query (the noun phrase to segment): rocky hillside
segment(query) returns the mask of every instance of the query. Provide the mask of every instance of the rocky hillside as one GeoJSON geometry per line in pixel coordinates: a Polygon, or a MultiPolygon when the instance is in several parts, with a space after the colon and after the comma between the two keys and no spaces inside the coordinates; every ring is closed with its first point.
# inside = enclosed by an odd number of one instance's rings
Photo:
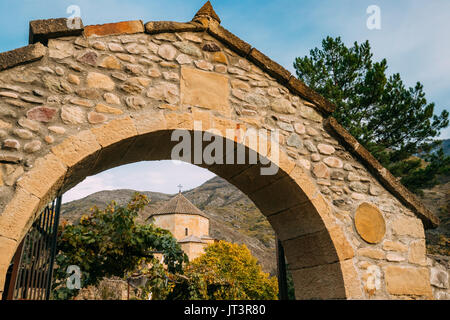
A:
{"type": "MultiPolygon", "coordinates": [[[[210,235],[215,238],[241,244],[245,244],[260,262],[265,272],[276,275],[276,262],[274,234],[273,230],[266,219],[248,198],[239,190],[221,178],[215,177],[196,188],[183,193],[188,199],[205,213],[210,219],[210,235]]],[[[121,204],[126,203],[136,190],[115,190],[113,191],[103,191],[92,194],[82,199],[63,204],[61,210],[62,218],[72,222],[77,222],[81,215],[88,213],[90,208],[96,206],[103,209],[112,199],[121,204]]],[[[149,209],[158,207],[173,196],[160,193],[138,191],[148,196],[151,201],[149,209]]],[[[140,218],[141,223],[145,221],[150,210],[144,210],[140,218]]]]}

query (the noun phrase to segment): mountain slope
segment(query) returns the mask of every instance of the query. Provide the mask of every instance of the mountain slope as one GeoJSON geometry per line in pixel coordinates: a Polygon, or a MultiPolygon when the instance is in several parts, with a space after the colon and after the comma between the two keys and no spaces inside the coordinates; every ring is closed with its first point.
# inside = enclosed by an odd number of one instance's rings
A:
{"type": "MultiPolygon", "coordinates": [[[[264,271],[276,275],[275,236],[273,230],[266,219],[249,199],[239,190],[221,178],[215,177],[198,187],[182,193],[210,218],[210,235],[216,239],[229,241],[234,243],[245,244],[259,261],[264,271]]],[[[114,200],[119,204],[126,204],[136,190],[124,190],[102,191],[90,195],[82,199],[63,204],[61,210],[61,218],[76,223],[82,215],[88,212],[94,205],[101,209],[114,200]]],[[[173,196],[161,193],[140,191],[140,193],[145,194],[151,201],[148,208],[142,212],[139,220],[142,224],[148,216],[152,208],[157,208],[173,196]]]]}

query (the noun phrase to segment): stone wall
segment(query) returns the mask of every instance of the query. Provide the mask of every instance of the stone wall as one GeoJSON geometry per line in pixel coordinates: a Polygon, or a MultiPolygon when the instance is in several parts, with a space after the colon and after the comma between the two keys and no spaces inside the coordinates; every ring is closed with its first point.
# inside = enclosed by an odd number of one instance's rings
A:
{"type": "MultiPolygon", "coordinates": [[[[48,48],[37,46],[41,60],[10,68],[0,73],[0,189],[0,212],[0,250],[4,258],[0,263],[0,275],[4,275],[10,257],[33,218],[21,217],[20,212],[34,211],[47,201],[50,194],[43,180],[58,181],[50,185],[55,189],[71,187],[87,174],[104,169],[101,162],[117,158],[116,166],[124,163],[119,160],[137,140],[121,142],[124,137],[136,137],[156,128],[192,128],[192,120],[202,121],[203,129],[216,128],[280,130],[282,155],[279,166],[285,168],[290,162],[289,178],[301,183],[302,192],[309,200],[301,205],[276,210],[283,193],[277,183],[292,183],[285,179],[277,180],[269,187],[252,193],[242,190],[258,205],[258,198],[272,198],[272,207],[261,208],[282,240],[296,285],[298,298],[341,298],[345,293],[329,291],[333,284],[342,280],[346,283],[345,297],[362,299],[430,299],[433,295],[430,282],[431,261],[426,259],[423,224],[409,198],[399,196],[383,182],[384,170],[376,171],[360,158],[358,146],[348,146],[348,139],[330,126],[323,108],[300,97],[270,72],[231,49],[210,32],[178,32],[147,34],[133,24],[125,34],[98,26],[85,30],[84,35],[49,39],[48,48]],[[331,215],[321,215],[320,228],[313,223],[317,217],[308,216],[320,208],[331,215]],[[99,154],[98,150],[112,144],[120,145],[113,153],[99,154]],[[78,160],[86,156],[93,159],[77,168],[78,160]],[[343,273],[340,279],[334,276],[335,269],[343,273]],[[15,226],[23,225],[19,233],[15,226]],[[40,171],[43,166],[52,170],[40,171]]],[[[237,177],[230,182],[242,188],[237,177]]],[[[160,141],[161,147],[168,141],[160,141]]]]}

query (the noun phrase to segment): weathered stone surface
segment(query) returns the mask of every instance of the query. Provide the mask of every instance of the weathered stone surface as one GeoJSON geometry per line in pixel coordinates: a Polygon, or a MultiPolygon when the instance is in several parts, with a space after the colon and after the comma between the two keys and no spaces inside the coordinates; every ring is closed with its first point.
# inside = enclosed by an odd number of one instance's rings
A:
{"type": "Polygon", "coordinates": [[[170,61],[174,60],[177,53],[176,48],[169,44],[164,44],[160,46],[158,50],[158,55],[165,59],[170,61]]]}
{"type": "Polygon", "coordinates": [[[42,144],[41,141],[37,140],[35,140],[25,144],[24,147],[24,151],[28,153],[33,153],[41,149],[42,144]]]}
{"type": "Polygon", "coordinates": [[[164,101],[170,104],[174,104],[178,103],[179,99],[179,92],[178,87],[173,84],[169,83],[159,83],[161,84],[155,86],[151,88],[147,91],[147,97],[149,97],[160,101],[164,101]]]}
{"type": "Polygon", "coordinates": [[[39,131],[39,122],[25,118],[21,118],[18,122],[20,126],[35,132],[39,131]]]}
{"type": "Polygon", "coordinates": [[[117,43],[108,43],[108,47],[110,51],[115,52],[125,52],[125,50],[122,45],[121,45],[117,43]]]}
{"type": "Polygon", "coordinates": [[[84,28],[81,18],[76,17],[72,19],[64,18],[37,20],[30,21],[29,36],[29,43],[35,43],[40,42],[47,45],[48,40],[52,38],[81,35],[84,28]]]}
{"type": "Polygon", "coordinates": [[[3,142],[3,146],[2,144],[3,149],[12,149],[19,150],[21,145],[20,144],[18,140],[14,139],[5,139],[3,142]]]}
{"type": "Polygon", "coordinates": [[[80,78],[77,76],[73,74],[69,74],[67,77],[68,82],[72,84],[79,85],[80,83],[80,78]]]}
{"type": "Polygon", "coordinates": [[[101,36],[115,35],[124,34],[131,34],[144,32],[144,28],[143,24],[141,20],[136,20],[134,21],[128,21],[115,23],[111,23],[99,25],[92,25],[84,27],[84,34],[86,37],[101,36]]]}
{"type": "Polygon", "coordinates": [[[313,170],[314,175],[318,178],[326,178],[326,179],[330,178],[330,173],[328,167],[322,163],[317,163],[319,164],[314,165],[313,170]]]}
{"type": "Polygon", "coordinates": [[[365,247],[367,248],[362,248],[358,249],[357,254],[361,256],[370,258],[374,259],[379,260],[385,259],[385,255],[384,251],[377,249],[369,248],[365,247]]]}
{"type": "Polygon", "coordinates": [[[318,143],[317,148],[321,154],[328,155],[330,155],[334,153],[335,152],[335,148],[333,146],[325,144],[319,144],[318,143]]]}
{"type": "Polygon", "coordinates": [[[117,108],[111,107],[101,103],[100,103],[96,105],[95,110],[98,112],[105,113],[114,114],[118,115],[123,114],[123,111],[117,108]]]}
{"type": "Polygon", "coordinates": [[[285,99],[277,99],[279,100],[275,100],[271,105],[271,107],[273,111],[285,114],[291,114],[296,112],[296,110],[293,106],[289,100],[285,99]]]}
{"type": "Polygon", "coordinates": [[[9,123],[2,120],[0,120],[0,129],[8,129],[12,127],[13,126],[9,123]]]}
{"type": "Polygon", "coordinates": [[[410,243],[410,245],[408,257],[408,261],[411,263],[420,265],[425,266],[427,265],[426,256],[426,246],[425,239],[421,239],[421,240],[414,241],[410,243]]]}
{"type": "Polygon", "coordinates": [[[43,82],[46,88],[50,90],[51,92],[56,93],[65,93],[65,94],[74,92],[73,91],[73,90],[69,83],[64,79],[55,76],[47,75],[42,77],[43,82]]]}
{"type": "Polygon", "coordinates": [[[103,96],[103,97],[107,103],[112,104],[119,105],[120,103],[120,98],[115,95],[116,94],[110,93],[105,93],[103,96]]]}
{"type": "Polygon", "coordinates": [[[94,124],[102,123],[106,121],[107,119],[107,117],[103,114],[92,111],[88,113],[88,119],[89,123],[94,124]]]}
{"type": "Polygon", "coordinates": [[[65,133],[66,131],[63,127],[55,126],[51,126],[47,128],[49,129],[49,130],[57,134],[61,135],[65,133]]]}
{"type": "Polygon", "coordinates": [[[80,88],[76,90],[76,94],[81,97],[84,98],[88,99],[93,100],[99,99],[101,95],[100,94],[99,90],[98,90],[94,88],[80,88]]]}
{"type": "Polygon", "coordinates": [[[294,282],[296,299],[361,299],[362,295],[360,282],[351,259],[337,263],[321,265],[316,267],[291,270],[294,282]],[[339,277],[336,277],[336,274],[343,274],[339,277]]]}
{"type": "Polygon", "coordinates": [[[386,254],[386,259],[387,261],[396,262],[401,262],[406,260],[406,258],[400,254],[396,253],[394,253],[390,252],[386,254]]]}
{"type": "Polygon", "coordinates": [[[395,242],[390,240],[385,240],[383,243],[383,249],[386,250],[391,251],[406,252],[408,251],[408,247],[405,245],[399,242],[395,242]]]}
{"type": "Polygon", "coordinates": [[[113,91],[115,87],[115,84],[113,80],[109,77],[100,73],[94,72],[89,72],[87,76],[87,86],[90,88],[102,89],[108,91],[113,91]]]}
{"type": "Polygon", "coordinates": [[[99,66],[104,68],[111,69],[115,69],[119,70],[123,67],[122,66],[119,60],[113,56],[106,56],[99,64],[99,66]]]}
{"type": "Polygon", "coordinates": [[[85,114],[79,107],[75,107],[63,106],[61,109],[61,119],[62,119],[64,123],[71,124],[80,124],[86,122],[85,115],[85,114]]]}
{"type": "Polygon", "coordinates": [[[146,104],[145,100],[140,96],[130,96],[125,98],[126,105],[130,108],[136,110],[143,108],[146,104]]]}
{"type": "Polygon", "coordinates": [[[33,133],[28,130],[24,129],[22,129],[18,128],[13,131],[14,134],[19,137],[26,140],[33,138],[33,133]]]}
{"type": "Polygon", "coordinates": [[[328,157],[323,160],[324,164],[325,162],[329,167],[336,168],[341,168],[343,167],[343,163],[341,159],[334,157],[328,157]]]}
{"type": "Polygon", "coordinates": [[[291,134],[287,140],[287,145],[290,146],[298,148],[302,147],[303,145],[301,138],[296,134],[294,133],[295,134],[291,134]]]}
{"type": "Polygon", "coordinates": [[[88,64],[92,66],[96,66],[98,57],[98,55],[96,52],[92,51],[86,51],[88,52],[84,52],[79,56],[77,57],[77,61],[82,62],[80,63],[88,64]]]}
{"type": "Polygon", "coordinates": [[[172,44],[181,51],[179,52],[181,52],[188,55],[196,57],[202,57],[202,53],[200,49],[194,44],[193,43],[184,41],[184,42],[179,41],[172,44]]]}
{"type": "Polygon", "coordinates": [[[164,32],[172,32],[203,31],[205,27],[202,27],[196,24],[190,23],[184,23],[168,21],[152,21],[145,24],[145,31],[150,34],[156,34],[164,32]]]}
{"type": "Polygon", "coordinates": [[[31,119],[32,120],[43,122],[51,122],[57,112],[57,108],[43,107],[35,107],[27,112],[27,118],[31,119]]]}
{"type": "Polygon", "coordinates": [[[317,111],[310,107],[309,107],[302,105],[301,105],[299,109],[300,111],[300,115],[305,118],[316,122],[321,122],[323,118],[322,117],[317,111]]]}
{"type": "Polygon", "coordinates": [[[390,265],[386,267],[384,271],[387,291],[391,294],[396,295],[407,295],[428,296],[432,295],[430,284],[430,274],[428,268],[417,268],[397,266],[390,265]]]}
{"type": "Polygon", "coordinates": [[[70,98],[70,103],[87,108],[90,108],[94,106],[94,103],[92,101],[78,98],[72,98],[71,100],[70,98]]]}
{"type": "Polygon", "coordinates": [[[118,119],[110,121],[110,122],[99,127],[93,128],[92,131],[96,138],[96,139],[101,146],[104,147],[120,141],[127,138],[137,135],[137,131],[133,122],[130,117],[125,117],[127,118],[118,119]]]}
{"type": "Polygon", "coordinates": [[[358,181],[353,181],[349,183],[349,188],[354,191],[360,193],[365,193],[369,190],[369,186],[366,184],[362,183],[358,181]]]}
{"type": "Polygon", "coordinates": [[[40,59],[44,56],[46,52],[46,48],[40,43],[36,43],[10,51],[0,53],[0,70],[4,70],[10,68],[26,63],[35,61],[40,59]]]}
{"type": "Polygon", "coordinates": [[[417,238],[425,238],[424,231],[421,221],[416,218],[412,217],[401,216],[396,219],[391,223],[391,227],[394,233],[395,234],[401,236],[409,236],[417,238]]]}
{"type": "Polygon", "coordinates": [[[220,75],[197,70],[192,68],[182,67],[181,72],[181,103],[205,108],[217,111],[225,115],[230,115],[231,111],[229,104],[229,85],[227,77],[220,75]]]}
{"type": "Polygon", "coordinates": [[[194,62],[195,66],[200,69],[208,71],[212,71],[214,67],[212,64],[204,60],[198,60],[194,62]]]}
{"type": "Polygon", "coordinates": [[[180,54],[176,59],[177,62],[182,65],[183,64],[188,64],[192,63],[193,60],[192,59],[189,55],[184,54],[180,54]]]}
{"type": "Polygon", "coordinates": [[[433,286],[444,289],[448,289],[449,287],[449,273],[445,271],[438,268],[431,268],[430,273],[431,271],[430,277],[430,281],[433,286]]]}

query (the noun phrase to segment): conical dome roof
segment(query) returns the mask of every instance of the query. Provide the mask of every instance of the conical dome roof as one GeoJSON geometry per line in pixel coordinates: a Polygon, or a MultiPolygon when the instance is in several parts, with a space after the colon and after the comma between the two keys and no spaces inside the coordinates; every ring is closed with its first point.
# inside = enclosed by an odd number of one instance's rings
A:
{"type": "Polygon", "coordinates": [[[194,205],[184,196],[180,193],[179,193],[167,202],[160,208],[154,211],[150,216],[158,215],[171,214],[188,214],[199,215],[205,217],[205,214],[194,205]]]}

